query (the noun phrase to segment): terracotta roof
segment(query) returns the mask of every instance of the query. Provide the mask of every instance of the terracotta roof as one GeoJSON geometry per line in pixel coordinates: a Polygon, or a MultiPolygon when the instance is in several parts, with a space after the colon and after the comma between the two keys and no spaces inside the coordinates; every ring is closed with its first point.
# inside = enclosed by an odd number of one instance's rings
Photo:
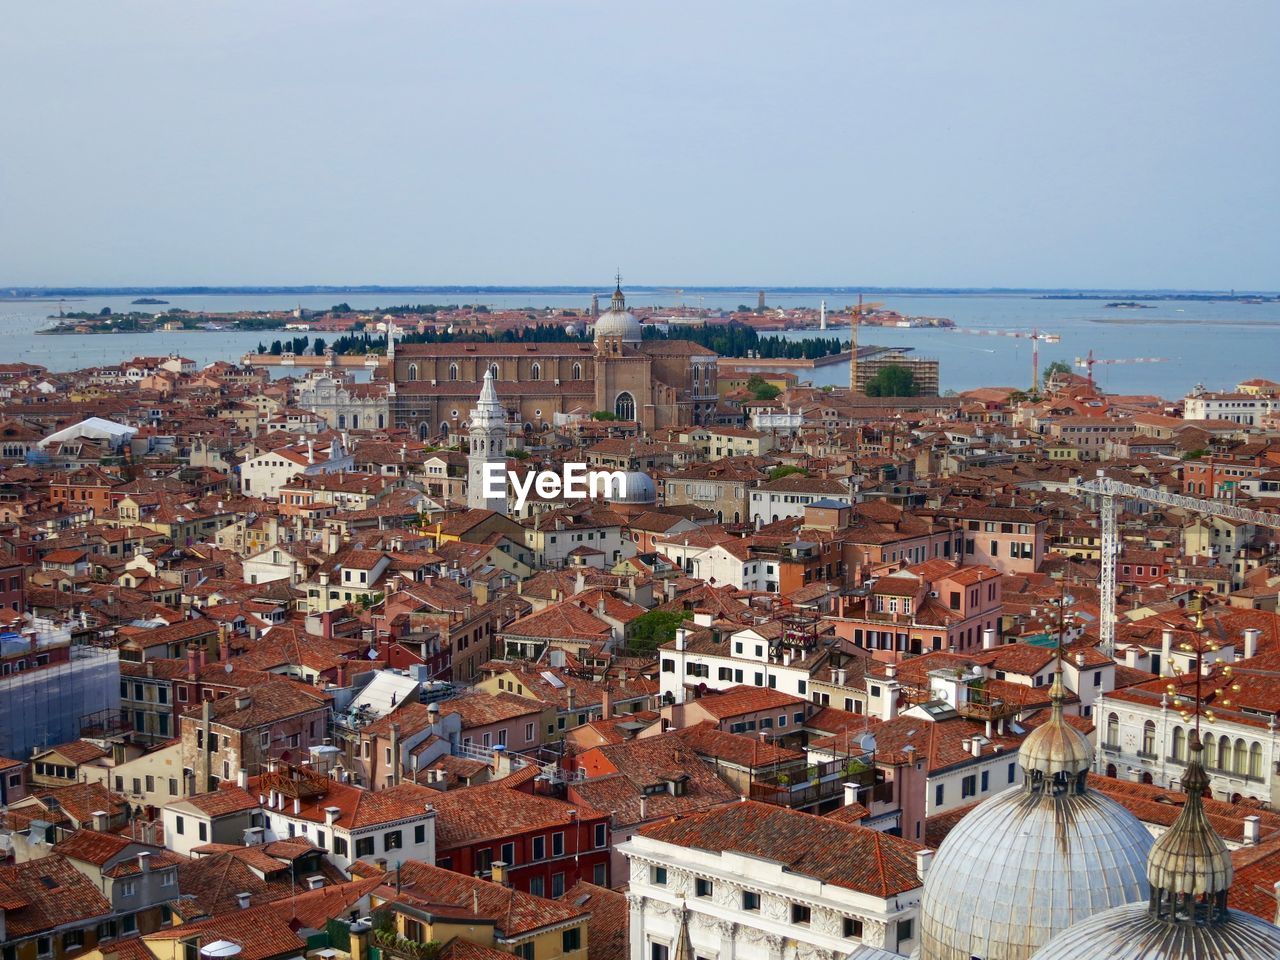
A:
{"type": "MultiPolygon", "coordinates": [[[[494,883],[417,861],[405,861],[401,866],[401,892],[397,894],[394,887],[384,886],[385,895],[390,900],[404,899],[407,903],[464,910],[468,916],[476,916],[495,923],[497,935],[507,939],[532,933],[542,928],[585,917],[588,911],[563,901],[550,900],[504,887],[494,883]]],[[[353,868],[353,873],[368,877],[372,872],[362,863],[353,868]]]]}
{"type": "Polygon", "coordinates": [[[590,911],[587,960],[629,960],[629,907],[624,893],[580,880],[567,890],[560,899],[577,907],[590,911]]]}
{"type": "Polygon", "coordinates": [[[275,958],[292,957],[306,953],[306,944],[274,907],[267,906],[238,910],[231,910],[208,919],[194,921],[159,930],[144,936],[144,941],[186,939],[199,936],[202,940],[225,939],[239,944],[242,949],[235,960],[271,960],[275,958]]]}
{"type": "Polygon", "coordinates": [[[792,707],[805,708],[808,702],[801,698],[784,693],[777,690],[746,685],[737,685],[718,692],[709,693],[694,702],[712,716],[723,719],[760,711],[792,707]]]}
{"type": "Polygon", "coordinates": [[[569,827],[578,822],[604,816],[598,811],[584,805],[570,803],[550,797],[524,793],[509,786],[505,779],[493,782],[442,792],[421,788],[433,797],[437,815],[435,828],[437,853],[482,841],[513,836],[542,828],[569,827]]]}
{"type": "Polygon", "coordinates": [[[779,862],[790,872],[880,898],[888,898],[921,887],[916,871],[916,851],[924,848],[909,841],[875,830],[753,801],[743,801],[716,810],[642,828],[639,835],[663,842],[717,853],[732,851],[779,862]]]}
{"type": "Polygon", "coordinates": [[[42,858],[7,867],[0,866],[0,900],[4,900],[6,937],[11,940],[28,937],[64,926],[89,926],[112,913],[112,905],[88,878],[64,857],[55,853],[42,858]]]}

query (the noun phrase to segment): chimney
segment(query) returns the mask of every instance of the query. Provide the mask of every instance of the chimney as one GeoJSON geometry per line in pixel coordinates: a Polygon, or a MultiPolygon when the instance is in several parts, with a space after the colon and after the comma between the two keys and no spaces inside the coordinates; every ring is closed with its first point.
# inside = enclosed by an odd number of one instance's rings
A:
{"type": "Polygon", "coordinates": [[[340,657],[337,663],[336,670],[336,686],[344,689],[347,685],[347,659],[344,657],[340,657]]]}
{"type": "Polygon", "coordinates": [[[995,630],[991,628],[983,629],[982,636],[982,648],[985,650],[993,649],[996,644],[996,634],[995,630]]]}
{"type": "Polygon", "coordinates": [[[843,786],[843,806],[849,806],[857,802],[858,785],[853,783],[845,783],[843,786]]]}
{"type": "Polygon", "coordinates": [[[510,886],[506,875],[507,865],[504,861],[499,860],[491,862],[491,881],[496,884],[503,886],[510,886]]]}
{"type": "Polygon", "coordinates": [[[400,783],[400,752],[399,748],[400,740],[400,727],[398,723],[392,722],[390,729],[390,744],[391,766],[389,773],[393,786],[400,783]]]}
{"type": "Polygon", "coordinates": [[[246,710],[252,705],[252,697],[247,693],[241,693],[236,695],[235,702],[235,710],[240,711],[246,710]]]}
{"type": "Polygon", "coordinates": [[[1251,627],[1245,629],[1243,633],[1244,639],[1244,659],[1250,659],[1256,656],[1258,652],[1258,642],[1261,633],[1260,629],[1251,627]]]}
{"type": "Polygon", "coordinates": [[[306,458],[308,464],[314,464],[315,461],[314,456],[314,441],[311,439],[307,439],[307,454],[306,458]]]}
{"type": "Polygon", "coordinates": [[[194,680],[198,672],[198,656],[194,645],[188,645],[187,650],[187,674],[189,680],[194,680]]]}
{"type": "Polygon", "coordinates": [[[236,894],[236,899],[240,910],[248,909],[250,905],[251,895],[246,892],[241,892],[236,894]]]}
{"type": "Polygon", "coordinates": [[[602,718],[606,720],[613,716],[612,688],[612,684],[606,683],[602,689],[601,712],[602,718]]]}
{"type": "MultiPolygon", "coordinates": [[[[300,798],[294,797],[292,804],[292,811],[295,816],[300,815],[301,809],[301,805],[300,798]]],[[[283,795],[282,800],[283,802],[283,795]]]]}
{"type": "Polygon", "coordinates": [[[570,686],[566,691],[566,699],[567,709],[571,711],[575,709],[575,690],[570,686]]]}
{"type": "Polygon", "coordinates": [[[639,799],[639,818],[642,823],[648,819],[648,797],[642,795],[639,799]]]}
{"type": "Polygon", "coordinates": [[[106,811],[98,810],[92,812],[92,817],[93,829],[98,832],[109,832],[109,815],[106,811]]]}
{"type": "Polygon", "coordinates": [[[1172,671],[1170,662],[1173,639],[1173,630],[1167,628],[1162,631],[1160,674],[1162,676],[1172,676],[1172,671]]]}
{"type": "Polygon", "coordinates": [[[1243,818],[1243,844],[1246,846],[1256,846],[1260,841],[1260,818],[1256,815],[1251,815],[1243,818]]]}
{"type": "Polygon", "coordinates": [[[981,757],[982,751],[982,744],[980,738],[974,737],[970,742],[970,748],[972,755],[976,758],[981,757]]]}
{"type": "Polygon", "coordinates": [[[137,859],[139,870],[144,873],[149,872],[150,868],[149,862],[151,855],[151,853],[147,851],[142,851],[137,854],[137,859]]]}
{"type": "Polygon", "coordinates": [[[240,768],[237,772],[236,780],[237,786],[243,789],[247,789],[247,770],[244,768],[240,768]]]}
{"type": "Polygon", "coordinates": [[[916,870],[918,878],[923,882],[931,866],[934,855],[934,851],[930,850],[920,850],[916,852],[916,870]]]}

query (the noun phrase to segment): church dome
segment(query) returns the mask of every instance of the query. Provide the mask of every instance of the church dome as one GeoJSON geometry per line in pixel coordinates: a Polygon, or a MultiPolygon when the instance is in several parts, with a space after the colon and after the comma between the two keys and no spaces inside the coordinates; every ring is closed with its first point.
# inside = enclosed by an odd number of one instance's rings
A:
{"type": "Polygon", "coordinates": [[[640,471],[625,471],[625,496],[611,498],[611,502],[622,504],[652,504],[656,502],[657,496],[656,484],[650,476],[640,471]]]}
{"type": "Polygon", "coordinates": [[[1146,903],[1134,903],[1092,916],[1054,939],[1034,955],[1033,960],[1172,960],[1257,960],[1280,957],[1280,928],[1250,914],[1229,909],[1227,917],[1212,926],[1166,922],[1152,918],[1146,903]]]}
{"type": "Polygon", "coordinates": [[[1197,733],[1191,735],[1191,759],[1182,782],[1188,798],[1175,823],[1154,843],[1148,858],[1147,871],[1152,893],[1147,904],[1134,903],[1097,914],[1056,936],[1034,956],[1034,960],[1141,960],[1152,956],[1173,960],[1249,960],[1280,957],[1280,928],[1251,915],[1227,908],[1227,897],[1233,874],[1230,853],[1205,816],[1200,796],[1210,783],[1201,763],[1202,747],[1197,733]]]}
{"type": "Polygon", "coordinates": [[[1053,718],[1025,740],[1018,761],[1024,772],[1024,784],[985,800],[955,826],[941,844],[926,875],[921,906],[920,960],[1026,960],[1055,934],[1099,912],[1148,898],[1146,859],[1153,840],[1143,824],[1120,804],[1086,786],[1085,779],[1092,755],[1087,742],[1062,716],[1063,693],[1060,678],[1055,680],[1053,718]]]}
{"type": "Polygon", "coordinates": [[[608,337],[620,337],[624,343],[640,343],[643,337],[643,325],[633,314],[626,310],[625,301],[619,283],[614,292],[610,307],[597,319],[594,330],[595,341],[608,337]]]}

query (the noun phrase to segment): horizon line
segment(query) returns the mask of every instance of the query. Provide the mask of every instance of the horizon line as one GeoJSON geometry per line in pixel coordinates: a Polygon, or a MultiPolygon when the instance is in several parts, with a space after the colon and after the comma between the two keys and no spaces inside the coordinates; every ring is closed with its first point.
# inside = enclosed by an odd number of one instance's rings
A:
{"type": "MultiPolygon", "coordinates": [[[[56,296],[93,295],[103,296],[156,293],[226,295],[242,294],[339,293],[361,294],[380,293],[549,293],[588,294],[606,291],[608,286],[563,283],[545,284],[282,284],[34,285],[0,284],[0,301],[56,296]]],[[[622,286],[624,291],[668,293],[759,293],[805,294],[809,293],[872,294],[1036,294],[1200,296],[1277,296],[1277,290],[1230,288],[1121,287],[1030,287],[941,285],[937,286],[770,284],[683,285],[668,283],[634,283],[622,286]]]]}

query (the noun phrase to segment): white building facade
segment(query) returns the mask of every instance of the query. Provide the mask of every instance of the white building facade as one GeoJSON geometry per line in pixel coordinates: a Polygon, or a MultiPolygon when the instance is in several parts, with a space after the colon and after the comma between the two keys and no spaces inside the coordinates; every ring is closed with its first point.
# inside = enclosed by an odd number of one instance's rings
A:
{"type": "Polygon", "coordinates": [[[692,956],[714,960],[843,960],[879,950],[908,955],[916,945],[920,888],[885,897],[803,875],[771,860],[730,850],[714,851],[667,843],[639,834],[619,848],[629,861],[630,953],[632,960],[674,960],[679,938],[687,933],[692,956]]]}

